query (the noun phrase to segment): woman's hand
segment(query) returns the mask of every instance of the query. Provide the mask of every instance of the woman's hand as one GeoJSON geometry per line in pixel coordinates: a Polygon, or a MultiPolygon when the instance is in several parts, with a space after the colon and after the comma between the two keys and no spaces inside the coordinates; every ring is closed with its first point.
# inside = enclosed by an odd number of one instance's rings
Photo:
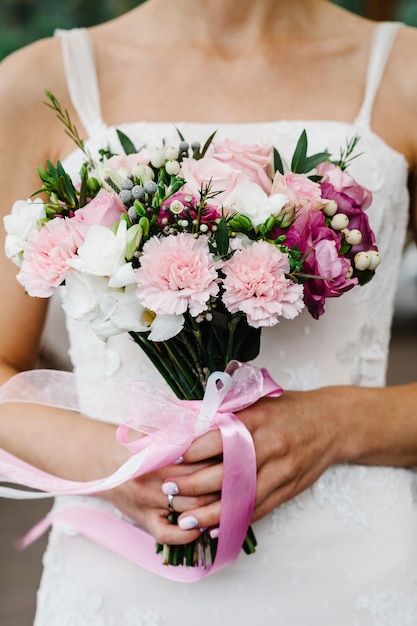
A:
{"type": "MultiPolygon", "coordinates": [[[[308,487],[333,463],[340,460],[339,447],[340,424],[332,413],[332,402],[328,402],[334,394],[325,389],[306,392],[286,392],[281,398],[265,398],[238,414],[252,435],[257,459],[257,492],[252,521],[258,520],[280,504],[293,498],[308,487]]],[[[192,523],[195,518],[198,527],[217,527],[220,515],[220,496],[223,466],[221,462],[222,446],[220,434],[218,430],[209,432],[195,441],[184,456],[187,469],[209,457],[213,465],[182,474],[182,466],[174,466],[170,480],[176,484],[180,495],[174,497],[175,509],[183,513],[178,522],[192,523]],[[213,499],[209,504],[201,506],[200,499],[208,495],[213,499]],[[194,498],[197,506],[189,507],[194,498]]]]}
{"type": "MultiPolygon", "coordinates": [[[[380,389],[344,386],[329,387],[303,392],[287,391],[279,398],[265,398],[237,414],[253,437],[257,463],[257,491],[252,521],[259,520],[276,507],[294,497],[312,485],[329,466],[341,462],[348,462],[377,465],[412,466],[417,465],[417,421],[414,416],[417,397],[417,384],[380,389]]],[[[184,456],[184,463],[169,466],[111,491],[112,501],[127,514],[148,530],[161,543],[181,544],[195,539],[202,528],[218,527],[220,516],[220,498],[223,472],[221,436],[219,430],[212,430],[194,441],[184,456]],[[175,510],[180,513],[178,527],[168,524],[167,496],[162,490],[163,485],[171,490],[175,510]]]]}
{"type": "MultiPolygon", "coordinates": [[[[168,516],[171,511],[168,506],[168,492],[174,496],[172,503],[173,508],[178,512],[187,510],[204,509],[219,497],[217,495],[203,494],[198,497],[176,495],[175,481],[180,471],[182,479],[193,474],[198,475],[213,463],[205,461],[191,464],[184,462],[180,465],[170,465],[124,483],[118,487],[98,495],[111,502],[129,518],[153,536],[158,543],[167,544],[184,544],[192,541],[200,535],[200,526],[193,526],[187,529],[182,529],[168,521],[168,516]],[[166,485],[163,492],[162,485],[166,485]]],[[[219,473],[221,485],[221,469],[219,473]]]]}

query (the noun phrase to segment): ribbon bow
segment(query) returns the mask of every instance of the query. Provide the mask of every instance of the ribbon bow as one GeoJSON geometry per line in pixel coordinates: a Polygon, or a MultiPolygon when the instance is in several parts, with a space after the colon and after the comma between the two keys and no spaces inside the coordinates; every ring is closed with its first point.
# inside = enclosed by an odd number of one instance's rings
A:
{"type": "Polygon", "coordinates": [[[117,439],[131,450],[132,456],[114,473],[104,479],[82,482],[62,479],[41,470],[0,449],[0,476],[2,480],[41,490],[37,492],[0,486],[0,496],[18,499],[44,498],[62,494],[83,495],[97,493],[117,486],[126,481],[175,462],[188,448],[194,439],[213,428],[220,428],[223,444],[223,475],[219,538],[215,561],[204,569],[166,566],[161,563],[160,556],[155,554],[155,543],[152,537],[132,523],[87,505],[72,505],[51,513],[28,532],[20,543],[22,549],[35,540],[55,522],[64,523],[136,564],[169,579],[186,582],[197,581],[233,563],[239,555],[253,511],[256,487],[256,459],[251,435],[235,414],[264,397],[281,395],[282,390],[271,378],[266,370],[238,362],[232,362],[225,372],[214,372],[209,378],[203,401],[180,401],[164,387],[138,382],[130,387],[113,383],[94,383],[94,394],[84,386],[84,394],[74,373],[47,370],[36,370],[16,375],[0,388],[0,402],[28,402],[72,410],[87,412],[90,417],[114,420],[114,415],[123,415],[124,419],[118,428],[117,439]],[[127,432],[130,427],[148,435],[132,443],[127,443],[127,432]],[[141,417],[137,416],[137,406],[141,411],[141,417]]]}

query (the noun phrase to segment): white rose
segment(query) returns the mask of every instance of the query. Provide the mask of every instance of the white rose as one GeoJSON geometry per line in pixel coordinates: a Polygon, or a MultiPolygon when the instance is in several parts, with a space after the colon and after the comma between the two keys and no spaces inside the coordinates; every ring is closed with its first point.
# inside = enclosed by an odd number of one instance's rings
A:
{"type": "Polygon", "coordinates": [[[279,193],[268,196],[258,184],[251,182],[245,182],[236,195],[232,208],[250,219],[255,229],[265,222],[271,216],[278,216],[283,206],[289,201],[287,196],[279,193]]]}
{"type": "Polygon", "coordinates": [[[4,224],[7,234],[5,242],[5,250],[6,256],[12,260],[16,265],[21,266],[23,259],[23,253],[28,239],[33,231],[39,228],[38,224],[40,220],[44,219],[46,215],[43,201],[39,197],[33,201],[29,199],[25,201],[16,201],[13,206],[11,214],[4,216],[4,224]]]}

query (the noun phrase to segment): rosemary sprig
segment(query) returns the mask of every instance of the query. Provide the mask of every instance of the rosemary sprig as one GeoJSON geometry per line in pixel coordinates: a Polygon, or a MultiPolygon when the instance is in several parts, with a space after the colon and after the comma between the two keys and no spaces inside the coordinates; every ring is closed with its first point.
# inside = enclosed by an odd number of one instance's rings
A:
{"type": "Polygon", "coordinates": [[[63,108],[57,99],[51,91],[46,90],[45,95],[48,100],[43,103],[55,112],[60,122],[64,125],[66,134],[70,137],[75,144],[86,156],[88,165],[94,168],[95,164],[89,152],[85,146],[85,144],[76,127],[71,120],[68,110],[63,108]]]}
{"type": "Polygon", "coordinates": [[[340,150],[340,155],[339,160],[334,163],[344,170],[349,166],[352,161],[363,153],[352,154],[355,150],[360,139],[360,135],[356,135],[350,139],[346,141],[346,147],[340,150]]]}

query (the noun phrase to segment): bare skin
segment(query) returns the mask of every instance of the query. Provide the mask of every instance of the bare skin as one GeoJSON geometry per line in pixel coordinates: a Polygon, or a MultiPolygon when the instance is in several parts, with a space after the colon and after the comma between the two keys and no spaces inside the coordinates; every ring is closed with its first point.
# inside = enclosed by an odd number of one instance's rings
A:
{"type": "MultiPolygon", "coordinates": [[[[281,119],[329,119],[353,121],[363,99],[366,66],[374,23],[347,13],[323,0],[175,0],[153,0],[112,22],[90,29],[98,66],[103,118],[110,125],[142,119],[151,121],[254,122],[281,119]]],[[[253,435],[259,474],[254,521],[310,486],[329,465],[342,462],[412,466],[417,464],[417,384],[383,389],[332,387],[306,392],[287,392],[278,400],[264,400],[239,415],[253,435]]],[[[29,196],[37,188],[36,167],[47,159],[62,158],[74,148],[49,110],[42,103],[44,89],[51,89],[81,130],[66,89],[59,41],[53,39],[40,42],[8,58],[0,68],[0,183],[3,215],[7,213],[15,199],[29,196]]],[[[47,470],[71,479],[91,479],[112,472],[129,454],[114,441],[114,427],[61,411],[4,406],[0,408],[0,445],[47,470]]],[[[197,537],[199,530],[184,531],[167,523],[166,497],[160,487],[167,480],[177,482],[181,495],[175,497],[175,508],[185,515],[195,515],[199,527],[217,526],[219,518],[222,465],[205,461],[222,453],[219,435],[213,431],[196,441],[187,452],[184,465],[167,467],[104,494],[107,498],[163,542],[183,543],[197,537]]],[[[414,119],[417,108],[417,81],[412,70],[417,52],[417,31],[403,27],[397,38],[375,104],[372,123],[374,131],[407,158],[410,168],[410,185],[413,192],[417,170],[417,131],[414,119]]],[[[0,325],[4,330],[0,344],[0,383],[19,371],[35,366],[47,303],[39,299],[26,297],[15,279],[15,267],[4,258],[0,279],[0,293],[8,293],[0,309],[0,325]]]]}

